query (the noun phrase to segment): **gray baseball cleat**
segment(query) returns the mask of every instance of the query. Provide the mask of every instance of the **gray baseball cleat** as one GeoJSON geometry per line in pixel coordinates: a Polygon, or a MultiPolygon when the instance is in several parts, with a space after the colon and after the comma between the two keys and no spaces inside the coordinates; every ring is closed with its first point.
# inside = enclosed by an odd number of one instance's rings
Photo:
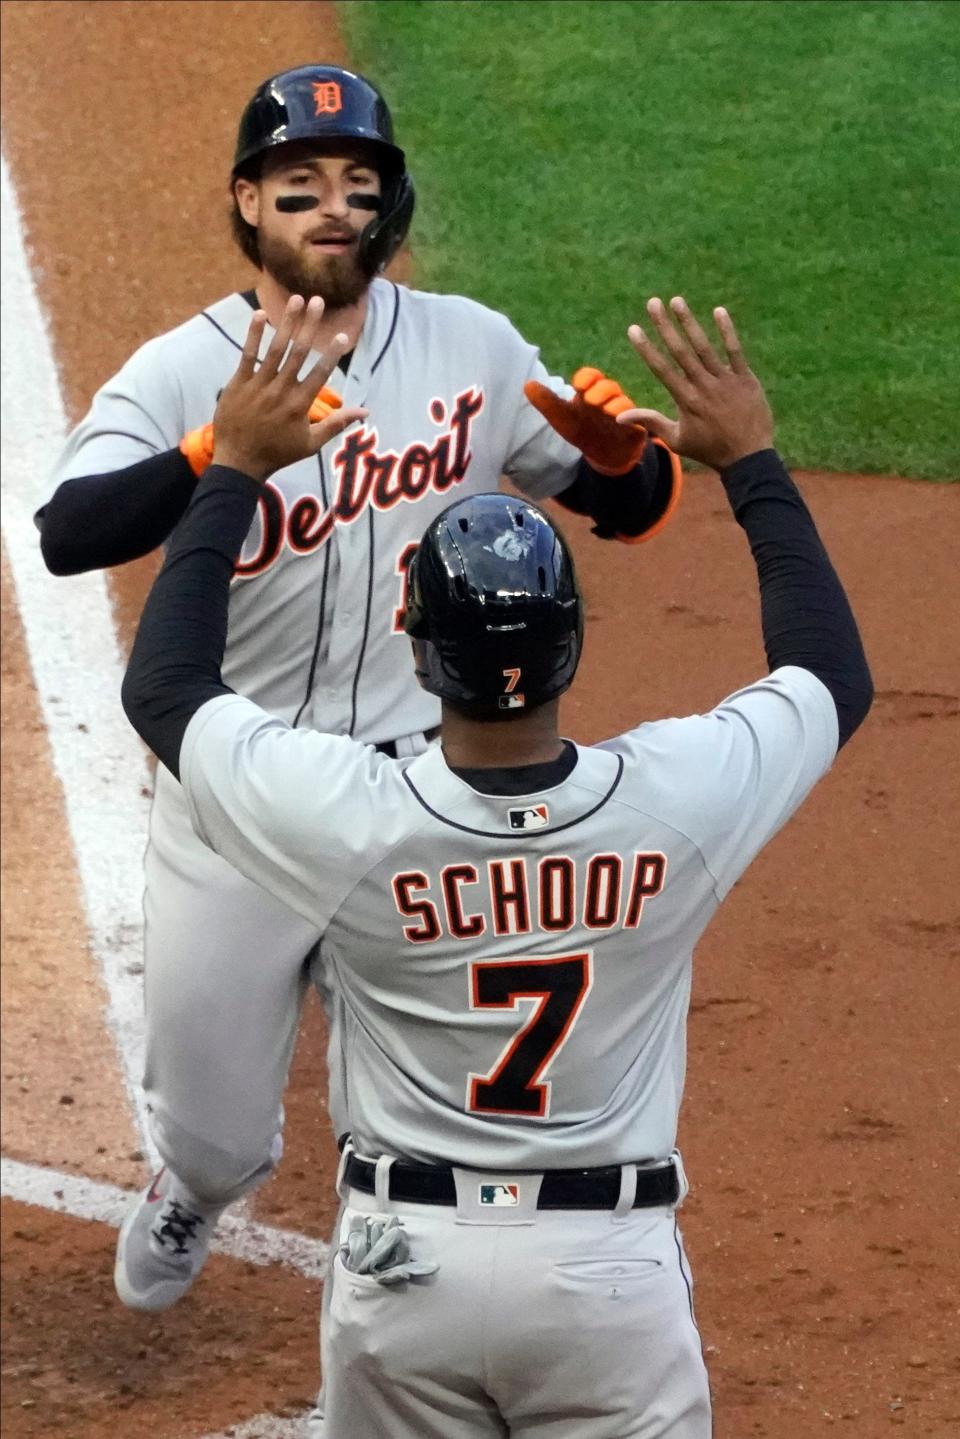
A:
{"type": "Polygon", "coordinates": [[[131,1209],[119,1232],[114,1273],[115,1288],[120,1299],[128,1308],[152,1312],[165,1310],[173,1305],[188,1291],[206,1259],[218,1212],[203,1217],[169,1195],[172,1175],[163,1168],[131,1209]]]}

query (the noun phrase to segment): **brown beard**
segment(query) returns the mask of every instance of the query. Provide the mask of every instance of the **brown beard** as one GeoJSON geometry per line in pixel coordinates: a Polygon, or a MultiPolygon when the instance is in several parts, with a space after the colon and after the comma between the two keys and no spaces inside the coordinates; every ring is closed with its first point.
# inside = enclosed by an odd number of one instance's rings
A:
{"type": "Polygon", "coordinates": [[[261,228],[258,235],[260,261],[264,270],[290,294],[300,294],[306,299],[317,296],[323,299],[327,311],[350,307],[362,297],[369,285],[369,277],[360,265],[356,247],[342,255],[307,254],[303,248],[294,248],[285,241],[266,235],[261,228]]]}

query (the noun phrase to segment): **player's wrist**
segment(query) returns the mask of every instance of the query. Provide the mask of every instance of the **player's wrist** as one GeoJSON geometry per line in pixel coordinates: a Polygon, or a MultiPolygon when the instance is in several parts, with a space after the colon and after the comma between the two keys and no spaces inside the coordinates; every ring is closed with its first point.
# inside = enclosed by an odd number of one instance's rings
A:
{"type": "Polygon", "coordinates": [[[215,444],[211,464],[236,471],[249,477],[259,483],[263,483],[273,472],[273,468],[264,459],[227,445],[215,444]]]}
{"type": "Polygon", "coordinates": [[[772,436],[760,437],[731,448],[718,464],[713,465],[723,476],[735,467],[753,456],[766,453],[775,449],[772,436]]]}
{"type": "Polygon", "coordinates": [[[721,473],[749,456],[773,448],[774,442],[772,431],[758,431],[739,435],[735,439],[731,438],[727,443],[710,446],[710,454],[706,462],[721,473]]]}

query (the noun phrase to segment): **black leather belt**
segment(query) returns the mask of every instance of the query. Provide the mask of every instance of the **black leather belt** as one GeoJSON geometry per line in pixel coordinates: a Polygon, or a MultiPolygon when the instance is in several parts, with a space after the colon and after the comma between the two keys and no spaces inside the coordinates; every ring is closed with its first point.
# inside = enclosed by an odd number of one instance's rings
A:
{"type": "MultiPolygon", "coordinates": [[[[541,1210],[613,1210],[620,1195],[621,1169],[616,1167],[543,1171],[537,1207],[541,1210]]],[[[457,1201],[454,1173],[451,1167],[427,1165],[396,1159],[389,1169],[389,1198],[403,1202],[454,1206],[457,1201]]],[[[676,1167],[671,1163],[657,1168],[638,1168],[634,1209],[675,1204],[681,1194],[676,1167]]],[[[375,1193],[375,1162],[351,1153],[347,1160],[343,1177],[347,1185],[367,1194],[375,1193]]],[[[518,1179],[524,1172],[511,1171],[518,1179]]]]}

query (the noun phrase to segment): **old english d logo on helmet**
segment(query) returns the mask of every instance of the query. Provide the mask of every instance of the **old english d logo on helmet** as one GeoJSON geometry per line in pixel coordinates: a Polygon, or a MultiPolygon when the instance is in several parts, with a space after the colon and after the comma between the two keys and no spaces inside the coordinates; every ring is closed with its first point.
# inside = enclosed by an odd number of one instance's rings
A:
{"type": "Polygon", "coordinates": [[[317,116],[338,114],[342,108],[342,95],[339,83],[332,81],[317,81],[312,84],[317,116]]]}
{"type": "Polygon", "coordinates": [[[386,103],[375,86],[361,75],[334,65],[306,65],[276,74],[260,85],[241,115],[232,174],[256,179],[258,158],[274,147],[297,141],[314,142],[321,147],[324,141],[355,140],[363,143],[380,174],[382,202],[378,212],[362,230],[359,245],[359,259],[370,277],[384,269],[404,240],[415,207],[414,183],[407,171],[404,151],[394,143],[392,120],[386,103]]]}

